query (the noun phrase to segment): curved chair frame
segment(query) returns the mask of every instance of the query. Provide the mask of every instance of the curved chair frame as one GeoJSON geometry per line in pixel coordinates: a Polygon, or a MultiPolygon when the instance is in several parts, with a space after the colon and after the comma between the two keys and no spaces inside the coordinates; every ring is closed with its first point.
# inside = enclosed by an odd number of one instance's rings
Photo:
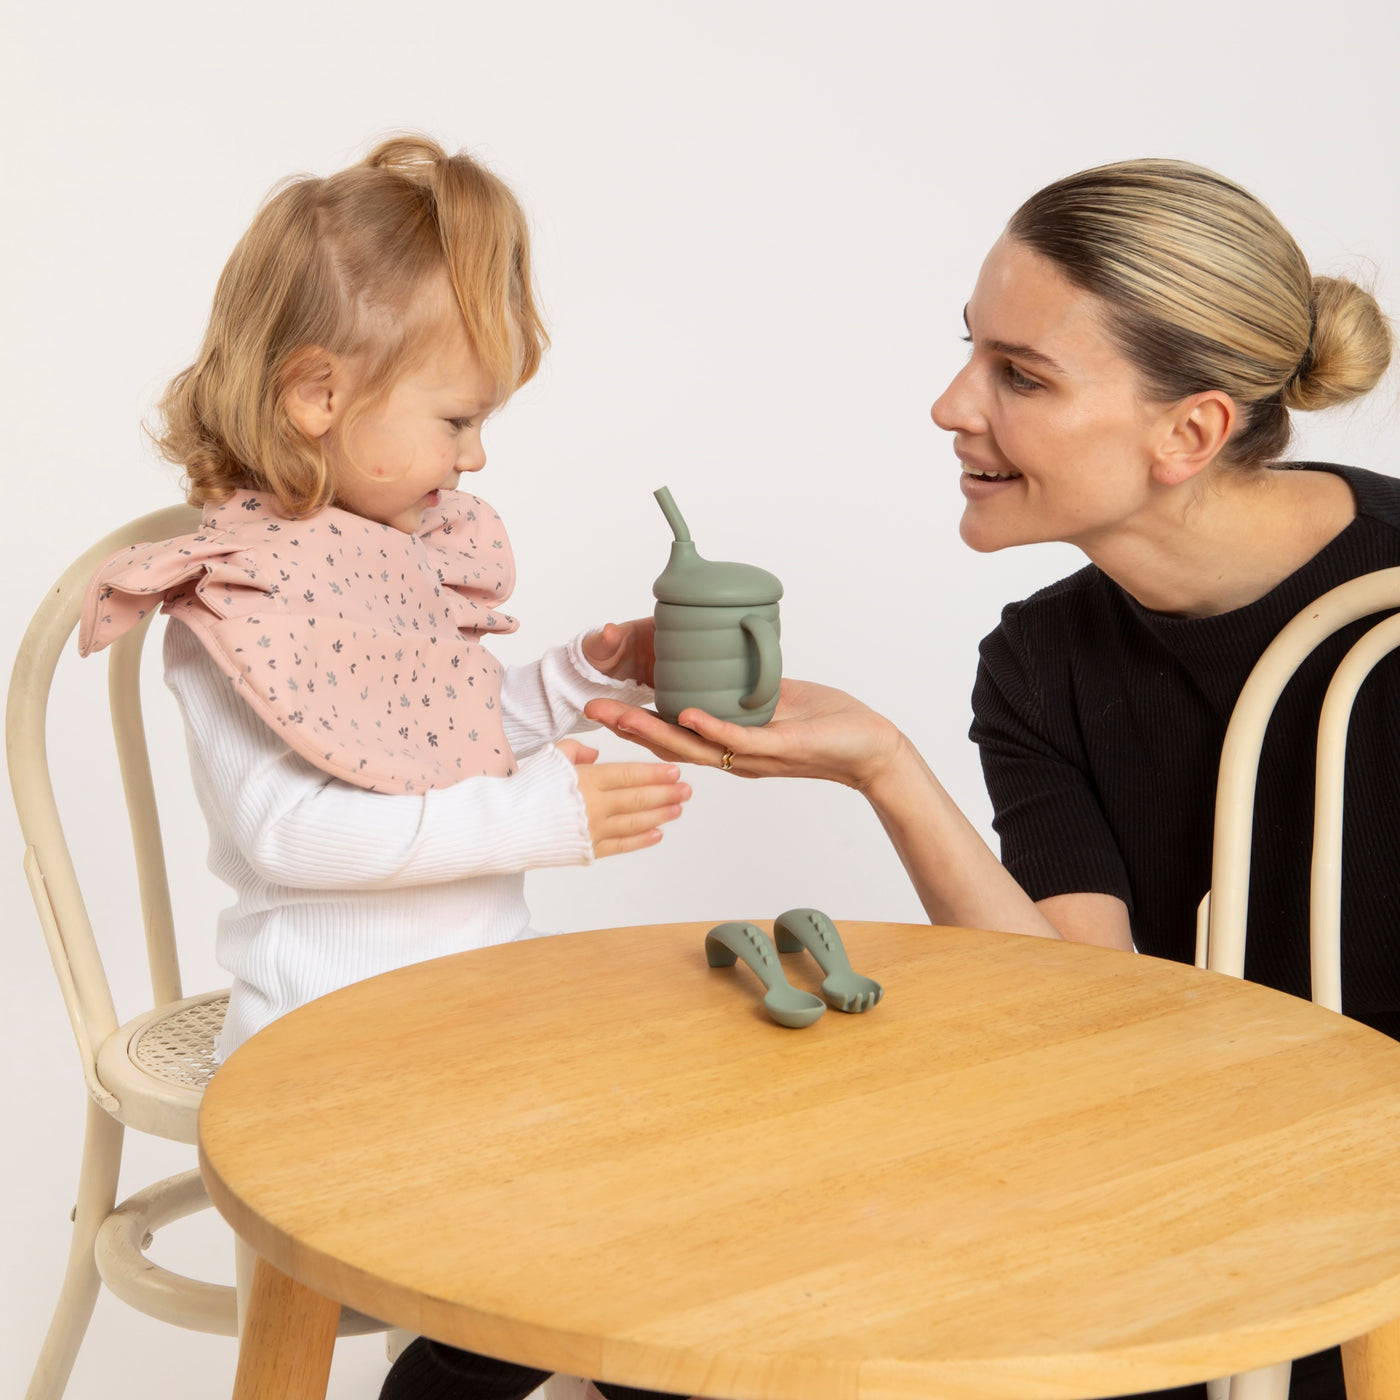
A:
{"type": "MultiPolygon", "coordinates": [[[[111,646],[108,667],[109,705],[134,849],[154,1009],[120,1025],[98,944],[62,827],[48,767],[46,733],[47,702],[59,656],[76,626],[89,578],[106,558],[132,544],[184,534],[199,524],[199,512],[180,505],[152,513],[114,531],[75,561],[51,588],[25,633],[10,682],[6,713],[6,743],[11,783],[25,846],[24,868],[74,1034],[88,1097],[86,1128],[69,1258],[60,1296],[27,1391],[27,1400],[55,1400],[63,1394],[102,1283],[136,1309],[179,1327],[235,1336],[251,1271],[249,1252],[237,1251],[238,1288],[186,1278],[156,1265],[144,1255],[157,1228],[210,1205],[195,1170],[146,1188],[119,1205],[115,1200],[125,1127],[193,1145],[202,1090],[214,1072],[213,1043],[227,1004],[226,991],[183,995],[163,847],[141,710],[139,664],[150,617],[111,646]]],[[[341,1335],[384,1330],[382,1324],[345,1310],[341,1335]]]]}
{"type": "MultiPolygon", "coordinates": [[[[1223,744],[1216,801],[1211,886],[1198,911],[1196,965],[1242,979],[1244,972],[1254,804],[1258,766],[1266,730],[1281,693],[1300,665],[1320,644],[1346,625],[1380,612],[1400,608],[1400,568],[1390,568],[1357,577],[1323,594],[1286,625],[1257,661],[1236,702],[1223,744]]],[[[1377,663],[1400,646],[1400,615],[1392,615],[1369,629],[1338,664],[1325,696],[1319,720],[1314,831],[1310,891],[1310,946],[1312,1001],[1338,1013],[1342,1011],[1340,933],[1343,810],[1347,732],[1356,694],[1377,663]]],[[[1290,1362],[1232,1378],[1228,1400],[1287,1400],[1290,1362]]],[[[1226,1400],[1225,1382],[1211,1382],[1211,1400],[1226,1400]]]]}

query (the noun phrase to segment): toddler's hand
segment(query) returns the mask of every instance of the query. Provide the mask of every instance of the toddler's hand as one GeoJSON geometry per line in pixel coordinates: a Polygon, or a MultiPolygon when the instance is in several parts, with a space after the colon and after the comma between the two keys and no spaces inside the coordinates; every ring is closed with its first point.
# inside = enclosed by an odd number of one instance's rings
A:
{"type": "Polygon", "coordinates": [[[598,751],[573,740],[563,740],[556,746],[576,767],[576,775],[584,801],[594,853],[599,857],[628,852],[652,845],[661,840],[660,824],[676,820],[692,793],[689,785],[679,781],[679,768],[671,764],[639,763],[597,764],[598,751]]]}
{"type": "Polygon", "coordinates": [[[646,617],[619,624],[609,623],[601,631],[588,634],[582,644],[584,656],[597,671],[616,679],[634,681],[647,686],[654,685],[654,618],[646,617]]]}

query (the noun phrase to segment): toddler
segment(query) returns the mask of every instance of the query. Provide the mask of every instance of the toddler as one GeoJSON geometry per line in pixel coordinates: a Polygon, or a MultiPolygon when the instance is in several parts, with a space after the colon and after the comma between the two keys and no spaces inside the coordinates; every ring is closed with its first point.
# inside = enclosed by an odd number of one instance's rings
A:
{"type": "MultiPolygon", "coordinates": [[[[288,1010],[345,984],[410,963],[530,935],[522,882],[529,867],[581,863],[651,845],[691,793],[670,764],[596,764],[597,752],[562,736],[582,726],[581,709],[592,698],[646,701],[653,670],[651,620],[612,624],[548,652],[534,665],[502,669],[479,640],[517,626],[501,609],[515,578],[504,526],[488,504],[457,487],[460,474],[483,468],[482,423],[537,368],[547,340],[533,301],[525,219],[507,187],[479,164],[418,137],[384,141],[361,163],[326,179],[295,178],[264,204],[222,272],[202,350],[164,395],[160,448],[186,470],[189,502],[204,509],[198,533],[125,551],[103,565],[89,587],[79,638],[83,653],[105,646],[158,605],[170,618],[164,642],[166,677],[184,716],[196,790],[210,829],[210,866],[238,896],[218,922],[217,958],[233,980],[220,1057],[288,1010]]],[[[544,1374],[417,1339],[390,1372],[383,1396],[513,1400],[538,1386],[544,1374]]]]}

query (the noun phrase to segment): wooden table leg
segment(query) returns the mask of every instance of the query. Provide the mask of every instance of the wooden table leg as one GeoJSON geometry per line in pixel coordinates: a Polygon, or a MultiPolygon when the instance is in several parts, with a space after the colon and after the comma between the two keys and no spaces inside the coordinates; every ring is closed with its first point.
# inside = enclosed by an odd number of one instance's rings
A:
{"type": "Polygon", "coordinates": [[[255,1265],[244,1330],[241,1336],[233,1400],[325,1400],[329,1372],[341,1307],[285,1275],[259,1257],[255,1265]]]}
{"type": "Polygon", "coordinates": [[[1347,1400],[1389,1400],[1400,1395],[1400,1318],[1371,1332],[1342,1345],[1342,1352],[1347,1400]]]}

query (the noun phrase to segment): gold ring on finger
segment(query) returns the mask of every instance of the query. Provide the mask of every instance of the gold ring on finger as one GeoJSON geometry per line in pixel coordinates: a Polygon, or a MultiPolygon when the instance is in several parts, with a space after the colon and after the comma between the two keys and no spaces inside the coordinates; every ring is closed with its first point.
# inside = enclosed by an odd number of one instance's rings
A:
{"type": "Polygon", "coordinates": [[[729,771],[732,769],[734,754],[732,750],[726,749],[723,753],[720,766],[725,771],[729,771]]]}

